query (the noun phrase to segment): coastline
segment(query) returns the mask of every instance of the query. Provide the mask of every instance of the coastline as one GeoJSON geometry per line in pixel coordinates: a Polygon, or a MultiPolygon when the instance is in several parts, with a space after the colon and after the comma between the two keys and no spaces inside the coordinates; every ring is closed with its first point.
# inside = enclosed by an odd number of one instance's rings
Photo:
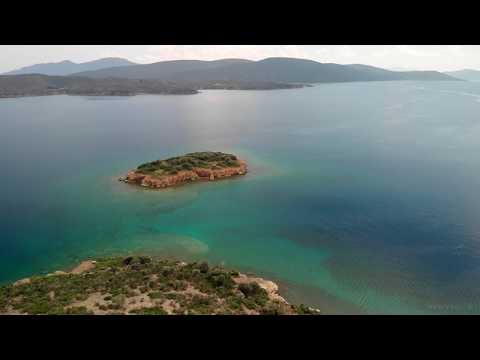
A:
{"type": "Polygon", "coordinates": [[[246,161],[237,158],[237,166],[227,167],[219,169],[214,169],[195,167],[190,170],[182,170],[174,174],[162,176],[161,178],[139,172],[135,170],[129,171],[126,176],[122,176],[118,180],[125,183],[136,185],[146,188],[157,189],[163,189],[171,187],[176,187],[191,183],[203,181],[216,181],[224,179],[247,174],[248,170],[246,161]]]}
{"type": "Polygon", "coordinates": [[[289,304],[278,292],[279,287],[275,282],[218,266],[210,267],[207,262],[197,263],[188,263],[177,260],[160,260],[145,256],[126,256],[128,257],[105,258],[94,260],[85,260],[68,271],[56,271],[43,276],[34,276],[18,280],[12,284],[0,287],[0,315],[30,315],[49,314],[70,315],[74,314],[107,315],[130,315],[134,314],[159,315],[320,315],[320,310],[302,304],[296,305],[289,304]]]}

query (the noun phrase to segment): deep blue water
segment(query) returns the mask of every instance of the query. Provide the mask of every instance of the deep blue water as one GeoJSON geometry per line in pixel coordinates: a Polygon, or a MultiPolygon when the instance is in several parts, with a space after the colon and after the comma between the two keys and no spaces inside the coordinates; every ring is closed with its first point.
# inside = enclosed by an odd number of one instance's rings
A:
{"type": "Polygon", "coordinates": [[[63,268],[87,257],[138,252],[189,259],[203,259],[252,272],[277,280],[288,300],[319,306],[325,313],[480,313],[480,226],[477,220],[480,208],[480,83],[454,82],[382,82],[374,83],[326,84],[304,89],[267,91],[207,91],[191,96],[82,97],[52,96],[0,100],[0,157],[1,175],[0,198],[0,283],[63,268]],[[246,177],[218,182],[197,184],[163,191],[144,190],[118,182],[115,178],[145,161],[201,150],[233,152],[248,161],[251,171],[246,177]]]}

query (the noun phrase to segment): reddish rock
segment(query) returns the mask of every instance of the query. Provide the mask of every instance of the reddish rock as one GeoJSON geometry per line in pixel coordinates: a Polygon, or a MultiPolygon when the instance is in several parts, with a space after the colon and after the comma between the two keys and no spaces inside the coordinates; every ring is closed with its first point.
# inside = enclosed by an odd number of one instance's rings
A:
{"type": "Polygon", "coordinates": [[[123,180],[128,183],[137,184],[144,187],[155,188],[164,188],[179,185],[187,182],[191,182],[199,180],[212,180],[223,178],[240,175],[245,175],[247,172],[247,166],[245,161],[241,160],[236,160],[239,166],[217,169],[194,168],[191,170],[179,171],[177,174],[164,176],[158,178],[148,175],[141,174],[134,171],[130,171],[123,180]]]}

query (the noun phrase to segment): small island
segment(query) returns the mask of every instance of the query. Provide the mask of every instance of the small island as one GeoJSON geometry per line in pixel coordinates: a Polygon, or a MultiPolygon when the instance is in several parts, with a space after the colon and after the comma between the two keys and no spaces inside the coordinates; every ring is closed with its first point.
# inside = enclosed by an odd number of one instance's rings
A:
{"type": "Polygon", "coordinates": [[[9,285],[0,286],[0,315],[142,315],[271,315],[320,314],[319,310],[303,305],[291,305],[278,294],[278,286],[271,281],[245,274],[219,266],[211,266],[205,262],[187,263],[175,260],[159,259],[143,256],[128,256],[86,260],[69,272],[59,271],[50,274],[23,279],[9,285]]]}
{"type": "Polygon", "coordinates": [[[192,182],[205,180],[209,181],[247,174],[247,165],[245,161],[237,158],[235,155],[219,152],[195,152],[172,158],[145,163],[137,167],[137,169],[131,171],[125,176],[118,180],[128,183],[156,189],[170,187],[192,182]]]}

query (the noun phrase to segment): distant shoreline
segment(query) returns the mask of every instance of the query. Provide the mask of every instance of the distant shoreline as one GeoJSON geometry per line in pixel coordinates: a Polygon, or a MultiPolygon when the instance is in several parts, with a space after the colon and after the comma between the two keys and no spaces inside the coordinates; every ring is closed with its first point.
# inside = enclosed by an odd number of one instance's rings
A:
{"type": "Polygon", "coordinates": [[[97,79],[83,77],[55,76],[34,74],[30,75],[6,75],[0,76],[0,98],[13,98],[60,95],[85,96],[132,96],[145,94],[160,95],[192,95],[197,94],[202,90],[261,90],[292,89],[304,87],[307,85],[271,82],[247,81],[197,81],[193,82],[187,81],[174,82],[170,81],[117,78],[97,79]]]}

